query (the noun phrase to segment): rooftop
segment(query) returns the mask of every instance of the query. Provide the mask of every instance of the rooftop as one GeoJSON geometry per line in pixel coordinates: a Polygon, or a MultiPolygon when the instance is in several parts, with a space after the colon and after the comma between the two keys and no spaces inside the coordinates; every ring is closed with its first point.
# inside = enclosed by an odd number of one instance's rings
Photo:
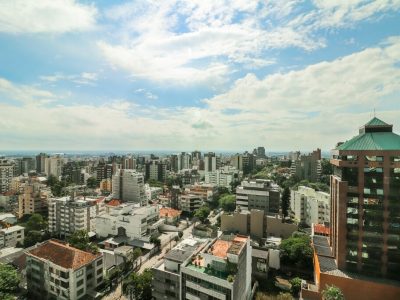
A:
{"type": "Polygon", "coordinates": [[[101,254],[94,254],[80,250],[60,241],[52,239],[45,242],[36,248],[28,252],[28,256],[29,255],[36,257],[40,259],[51,261],[53,263],[66,269],[77,269],[90,263],[94,260],[101,256],[101,254]]]}
{"type": "Polygon", "coordinates": [[[165,256],[166,259],[180,263],[182,263],[190,257],[198,248],[201,242],[190,238],[184,240],[167,253],[165,256]]]}
{"type": "Polygon", "coordinates": [[[223,239],[221,238],[216,240],[211,246],[208,252],[217,257],[224,258],[226,258],[228,253],[232,254],[239,255],[241,251],[246,243],[248,238],[244,236],[237,235],[231,240],[227,239],[223,239]]]}
{"type": "Polygon", "coordinates": [[[111,206],[119,206],[121,204],[119,200],[117,199],[113,199],[107,203],[106,204],[106,205],[111,206]]]}
{"type": "Polygon", "coordinates": [[[340,145],[335,149],[339,150],[400,150],[400,136],[392,132],[392,126],[375,117],[366,124],[360,129],[359,135],[356,136],[340,145]]]}
{"type": "Polygon", "coordinates": [[[159,216],[162,217],[176,217],[180,216],[181,212],[181,211],[173,209],[174,208],[168,208],[164,207],[159,210],[159,216]]]}
{"type": "Polygon", "coordinates": [[[16,226],[11,226],[7,228],[0,229],[0,232],[4,232],[5,234],[17,231],[23,230],[26,228],[18,225],[14,225],[16,226]]]}

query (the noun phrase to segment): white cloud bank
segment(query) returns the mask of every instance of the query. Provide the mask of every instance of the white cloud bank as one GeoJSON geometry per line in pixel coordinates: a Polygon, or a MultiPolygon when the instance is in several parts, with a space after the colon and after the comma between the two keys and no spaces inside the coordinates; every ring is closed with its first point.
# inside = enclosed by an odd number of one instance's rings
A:
{"type": "Polygon", "coordinates": [[[74,0],[12,0],[10,1],[4,0],[0,2],[0,32],[16,34],[27,33],[59,33],[90,30],[95,27],[96,22],[97,8],[93,5],[89,5],[81,4],[74,0]]]}
{"type": "MultiPolygon", "coordinates": [[[[250,149],[255,146],[262,145],[272,150],[312,149],[318,147],[325,149],[333,148],[337,142],[350,138],[357,133],[357,129],[371,118],[374,106],[377,110],[377,116],[394,125],[396,132],[400,132],[400,108],[399,104],[400,86],[400,37],[393,37],[375,48],[371,48],[337,59],[309,66],[301,70],[275,74],[260,79],[251,73],[239,80],[227,92],[205,100],[206,108],[190,107],[162,108],[147,106],[140,106],[127,101],[114,101],[98,106],[90,105],[50,106],[22,106],[0,101],[0,132],[3,150],[25,148],[27,144],[36,149],[97,149],[209,149],[250,149]]],[[[0,82],[0,92],[17,101],[27,103],[35,99],[52,98],[52,93],[14,84],[2,78],[0,82]]]]}

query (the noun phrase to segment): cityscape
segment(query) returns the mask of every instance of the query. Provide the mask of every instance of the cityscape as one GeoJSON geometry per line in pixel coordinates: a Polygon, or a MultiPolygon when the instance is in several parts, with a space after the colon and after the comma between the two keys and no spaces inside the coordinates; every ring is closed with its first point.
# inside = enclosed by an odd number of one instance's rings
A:
{"type": "Polygon", "coordinates": [[[208,1],[186,0],[158,1],[15,0],[0,2],[0,220],[0,300],[76,300],[81,299],[128,300],[399,300],[400,294],[400,2],[395,0],[313,1],[208,1]]]}

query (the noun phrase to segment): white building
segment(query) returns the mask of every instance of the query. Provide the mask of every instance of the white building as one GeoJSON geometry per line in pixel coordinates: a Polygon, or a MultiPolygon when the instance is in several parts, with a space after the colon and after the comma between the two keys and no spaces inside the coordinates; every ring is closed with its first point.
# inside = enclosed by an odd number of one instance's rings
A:
{"type": "Polygon", "coordinates": [[[52,156],[54,157],[46,157],[44,161],[45,165],[45,172],[47,176],[52,175],[53,175],[58,178],[62,175],[62,169],[63,161],[61,157],[57,156],[52,156]]]}
{"type": "Polygon", "coordinates": [[[0,214],[0,222],[1,222],[13,225],[13,224],[17,223],[17,219],[16,216],[10,213],[4,213],[0,214]]]}
{"type": "Polygon", "coordinates": [[[95,230],[95,217],[100,214],[105,212],[105,208],[104,197],[98,199],[86,198],[77,198],[75,199],[68,196],[67,197],[55,198],[49,200],[49,221],[48,219],[49,227],[49,231],[54,234],[59,234],[67,236],[78,230],[85,230],[89,232],[95,230]]]}
{"type": "Polygon", "coordinates": [[[140,238],[153,233],[157,230],[159,226],[163,224],[165,220],[159,220],[159,209],[157,205],[139,207],[132,204],[121,204],[121,205],[110,208],[109,212],[97,216],[95,220],[96,235],[99,237],[118,236],[125,236],[131,239],[140,238]]]}
{"type": "Polygon", "coordinates": [[[294,212],[295,216],[299,221],[311,226],[312,223],[317,224],[326,224],[330,222],[330,196],[328,193],[317,191],[309,187],[299,186],[298,190],[291,190],[291,210],[294,212]]]}
{"type": "Polygon", "coordinates": [[[145,193],[144,182],[144,178],[143,174],[131,169],[124,169],[122,170],[118,170],[112,178],[112,194],[113,198],[121,200],[124,202],[129,202],[138,203],[142,205],[146,205],[147,201],[145,193]]]}
{"type": "Polygon", "coordinates": [[[7,228],[0,229],[0,248],[11,247],[15,247],[17,243],[23,244],[24,240],[24,232],[25,228],[21,226],[17,225],[16,226],[12,226],[7,228]]]}
{"type": "Polygon", "coordinates": [[[9,161],[4,159],[0,159],[0,194],[4,193],[10,190],[11,181],[14,175],[14,165],[9,161]]]}
{"type": "Polygon", "coordinates": [[[153,200],[157,199],[159,195],[161,195],[163,193],[163,189],[159,187],[152,187],[148,184],[145,184],[145,192],[147,201],[153,200]]]}
{"type": "Polygon", "coordinates": [[[213,184],[220,187],[225,187],[230,189],[231,187],[231,183],[240,180],[242,174],[243,173],[234,167],[230,166],[224,166],[224,167],[214,171],[210,172],[205,172],[205,183],[209,184],[213,184]]]}
{"type": "Polygon", "coordinates": [[[213,172],[217,170],[220,166],[220,157],[216,156],[216,154],[212,152],[210,152],[204,155],[204,168],[205,172],[213,172]]]}
{"type": "Polygon", "coordinates": [[[251,298],[251,250],[249,237],[237,235],[230,235],[228,236],[223,236],[213,241],[202,249],[197,255],[193,255],[190,260],[181,265],[181,299],[206,299],[247,300],[251,298]]]}
{"type": "Polygon", "coordinates": [[[57,299],[64,300],[68,299],[72,300],[79,299],[94,299],[96,295],[96,288],[103,283],[103,258],[101,253],[94,254],[74,248],[63,242],[55,240],[48,240],[35,248],[27,252],[26,261],[27,286],[29,299],[57,299]]]}
{"type": "Polygon", "coordinates": [[[191,169],[191,156],[189,153],[183,152],[177,155],[178,163],[177,162],[178,171],[180,170],[187,169],[191,169]]]}

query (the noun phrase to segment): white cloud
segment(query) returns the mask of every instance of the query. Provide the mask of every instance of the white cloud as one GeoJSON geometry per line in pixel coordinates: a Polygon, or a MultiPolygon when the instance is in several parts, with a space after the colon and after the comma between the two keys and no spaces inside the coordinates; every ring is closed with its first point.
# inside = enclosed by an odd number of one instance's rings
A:
{"type": "Polygon", "coordinates": [[[43,90],[27,85],[21,85],[15,84],[3,78],[0,78],[0,95],[3,100],[7,100],[19,102],[28,105],[39,105],[44,104],[55,101],[58,97],[49,91],[43,90]]]}
{"type": "Polygon", "coordinates": [[[95,27],[97,10],[93,4],[89,5],[81,4],[74,0],[42,0],[38,1],[32,0],[14,0],[10,1],[0,1],[0,32],[12,33],[16,34],[23,33],[61,33],[65,32],[91,30],[95,27]]]}
{"type": "Polygon", "coordinates": [[[52,82],[62,81],[65,80],[73,82],[77,84],[88,85],[94,85],[95,83],[98,79],[98,74],[96,73],[83,72],[83,73],[76,75],[66,75],[62,73],[56,73],[53,75],[44,76],[40,76],[40,79],[45,81],[52,82]]]}
{"type": "Polygon", "coordinates": [[[139,88],[141,89],[137,89],[136,88],[135,93],[143,95],[146,99],[151,100],[157,100],[158,98],[158,96],[149,91],[145,90],[147,89],[139,88]]]}

